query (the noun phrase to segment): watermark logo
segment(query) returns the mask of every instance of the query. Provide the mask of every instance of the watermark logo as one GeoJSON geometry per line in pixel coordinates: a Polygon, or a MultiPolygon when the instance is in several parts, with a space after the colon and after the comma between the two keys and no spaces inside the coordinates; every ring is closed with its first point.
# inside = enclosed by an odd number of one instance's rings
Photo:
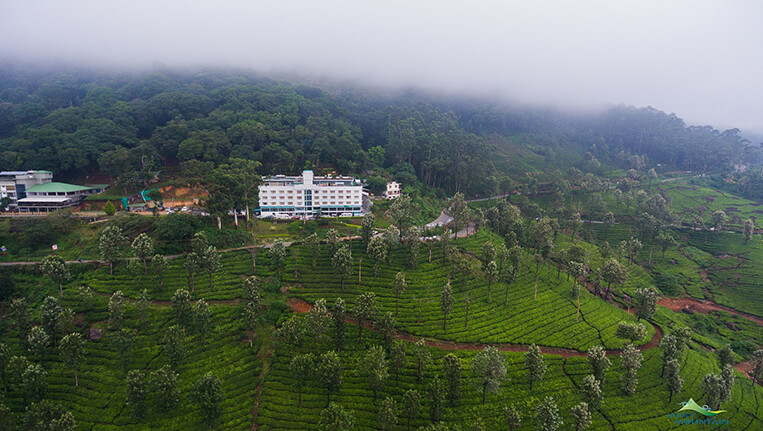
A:
{"type": "Polygon", "coordinates": [[[723,410],[712,410],[707,406],[701,406],[692,399],[689,400],[681,403],[683,407],[676,412],[667,414],[667,418],[674,420],[674,425],[689,425],[694,424],[717,425],[725,425],[729,423],[729,419],[721,419],[714,417],[727,411],[723,410]],[[698,414],[702,416],[697,416],[698,414]]]}

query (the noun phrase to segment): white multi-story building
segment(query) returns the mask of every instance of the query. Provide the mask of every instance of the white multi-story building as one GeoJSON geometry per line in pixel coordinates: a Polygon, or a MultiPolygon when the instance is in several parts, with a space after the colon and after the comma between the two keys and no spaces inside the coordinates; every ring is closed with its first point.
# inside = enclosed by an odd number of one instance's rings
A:
{"type": "Polygon", "coordinates": [[[40,170],[38,171],[4,171],[0,172],[0,198],[7,198],[11,201],[8,206],[10,210],[17,208],[19,199],[27,198],[27,190],[34,186],[52,182],[53,174],[49,171],[40,170]]]}
{"type": "Polygon", "coordinates": [[[386,199],[394,199],[400,197],[401,188],[401,184],[393,181],[388,183],[387,183],[385,192],[383,194],[386,199]]]}
{"type": "Polygon", "coordinates": [[[264,178],[263,184],[259,186],[259,205],[260,217],[271,218],[311,217],[317,215],[333,217],[342,216],[354,216],[363,215],[368,209],[368,198],[360,180],[350,177],[314,177],[312,170],[306,170],[299,176],[290,176],[280,175],[264,178]]]}

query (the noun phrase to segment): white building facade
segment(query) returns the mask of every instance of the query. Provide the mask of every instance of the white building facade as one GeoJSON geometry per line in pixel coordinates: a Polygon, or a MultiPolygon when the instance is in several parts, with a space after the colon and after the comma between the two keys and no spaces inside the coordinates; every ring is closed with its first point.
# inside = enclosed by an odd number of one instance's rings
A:
{"type": "Polygon", "coordinates": [[[265,218],[309,218],[317,215],[331,217],[356,216],[364,215],[368,210],[368,195],[363,189],[361,180],[350,177],[314,177],[313,171],[307,170],[300,176],[289,176],[281,175],[265,178],[259,188],[259,216],[265,218]]]}
{"type": "Polygon", "coordinates": [[[384,193],[384,197],[389,200],[394,199],[400,197],[401,188],[401,184],[393,181],[387,183],[385,192],[384,193]]]}
{"type": "Polygon", "coordinates": [[[34,186],[52,182],[53,174],[49,171],[39,170],[41,171],[0,171],[0,198],[8,198],[10,201],[8,207],[11,211],[18,207],[18,200],[27,198],[27,189],[34,186]]]}

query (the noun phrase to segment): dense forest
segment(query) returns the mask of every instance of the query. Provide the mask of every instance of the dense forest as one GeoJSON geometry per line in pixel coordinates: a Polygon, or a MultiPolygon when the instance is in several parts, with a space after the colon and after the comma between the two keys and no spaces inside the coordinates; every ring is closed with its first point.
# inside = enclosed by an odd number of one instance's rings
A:
{"type": "Polygon", "coordinates": [[[650,165],[661,164],[663,171],[678,170],[731,174],[734,165],[745,166],[744,172],[734,174],[739,192],[753,197],[763,194],[760,147],[743,139],[737,129],[719,131],[709,126],[688,126],[679,117],[648,107],[615,106],[595,114],[573,115],[553,110],[511,106],[461,98],[444,98],[409,92],[386,94],[367,90],[273,80],[247,72],[223,71],[121,73],[72,70],[65,72],[0,65],[0,166],[4,169],[53,169],[58,179],[69,179],[100,171],[126,187],[168,166],[192,159],[221,164],[233,157],[261,162],[261,173],[295,173],[307,166],[367,177],[374,188],[391,176],[407,185],[418,183],[451,193],[459,190],[469,195],[487,195],[522,182],[526,169],[511,169],[526,151],[565,172],[571,164],[584,171],[601,174],[601,165],[626,170],[649,161],[650,165]]]}

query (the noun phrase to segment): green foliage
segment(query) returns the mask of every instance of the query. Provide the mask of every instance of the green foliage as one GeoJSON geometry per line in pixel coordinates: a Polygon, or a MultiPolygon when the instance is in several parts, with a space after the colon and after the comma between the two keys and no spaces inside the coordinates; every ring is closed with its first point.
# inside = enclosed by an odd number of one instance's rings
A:
{"type": "Polygon", "coordinates": [[[220,379],[210,372],[203,376],[192,385],[191,390],[191,399],[199,405],[203,416],[208,422],[211,429],[213,421],[219,417],[221,413],[220,408],[220,404],[224,396],[220,379]]]}
{"type": "Polygon", "coordinates": [[[111,201],[106,201],[108,202],[104,205],[103,209],[106,215],[111,216],[112,216],[116,213],[116,209],[114,205],[111,201]]]}
{"type": "Polygon", "coordinates": [[[487,392],[496,393],[506,376],[506,368],[504,356],[493,347],[486,347],[473,359],[471,372],[477,380],[482,389],[483,397],[483,404],[486,403],[487,392]]]}

